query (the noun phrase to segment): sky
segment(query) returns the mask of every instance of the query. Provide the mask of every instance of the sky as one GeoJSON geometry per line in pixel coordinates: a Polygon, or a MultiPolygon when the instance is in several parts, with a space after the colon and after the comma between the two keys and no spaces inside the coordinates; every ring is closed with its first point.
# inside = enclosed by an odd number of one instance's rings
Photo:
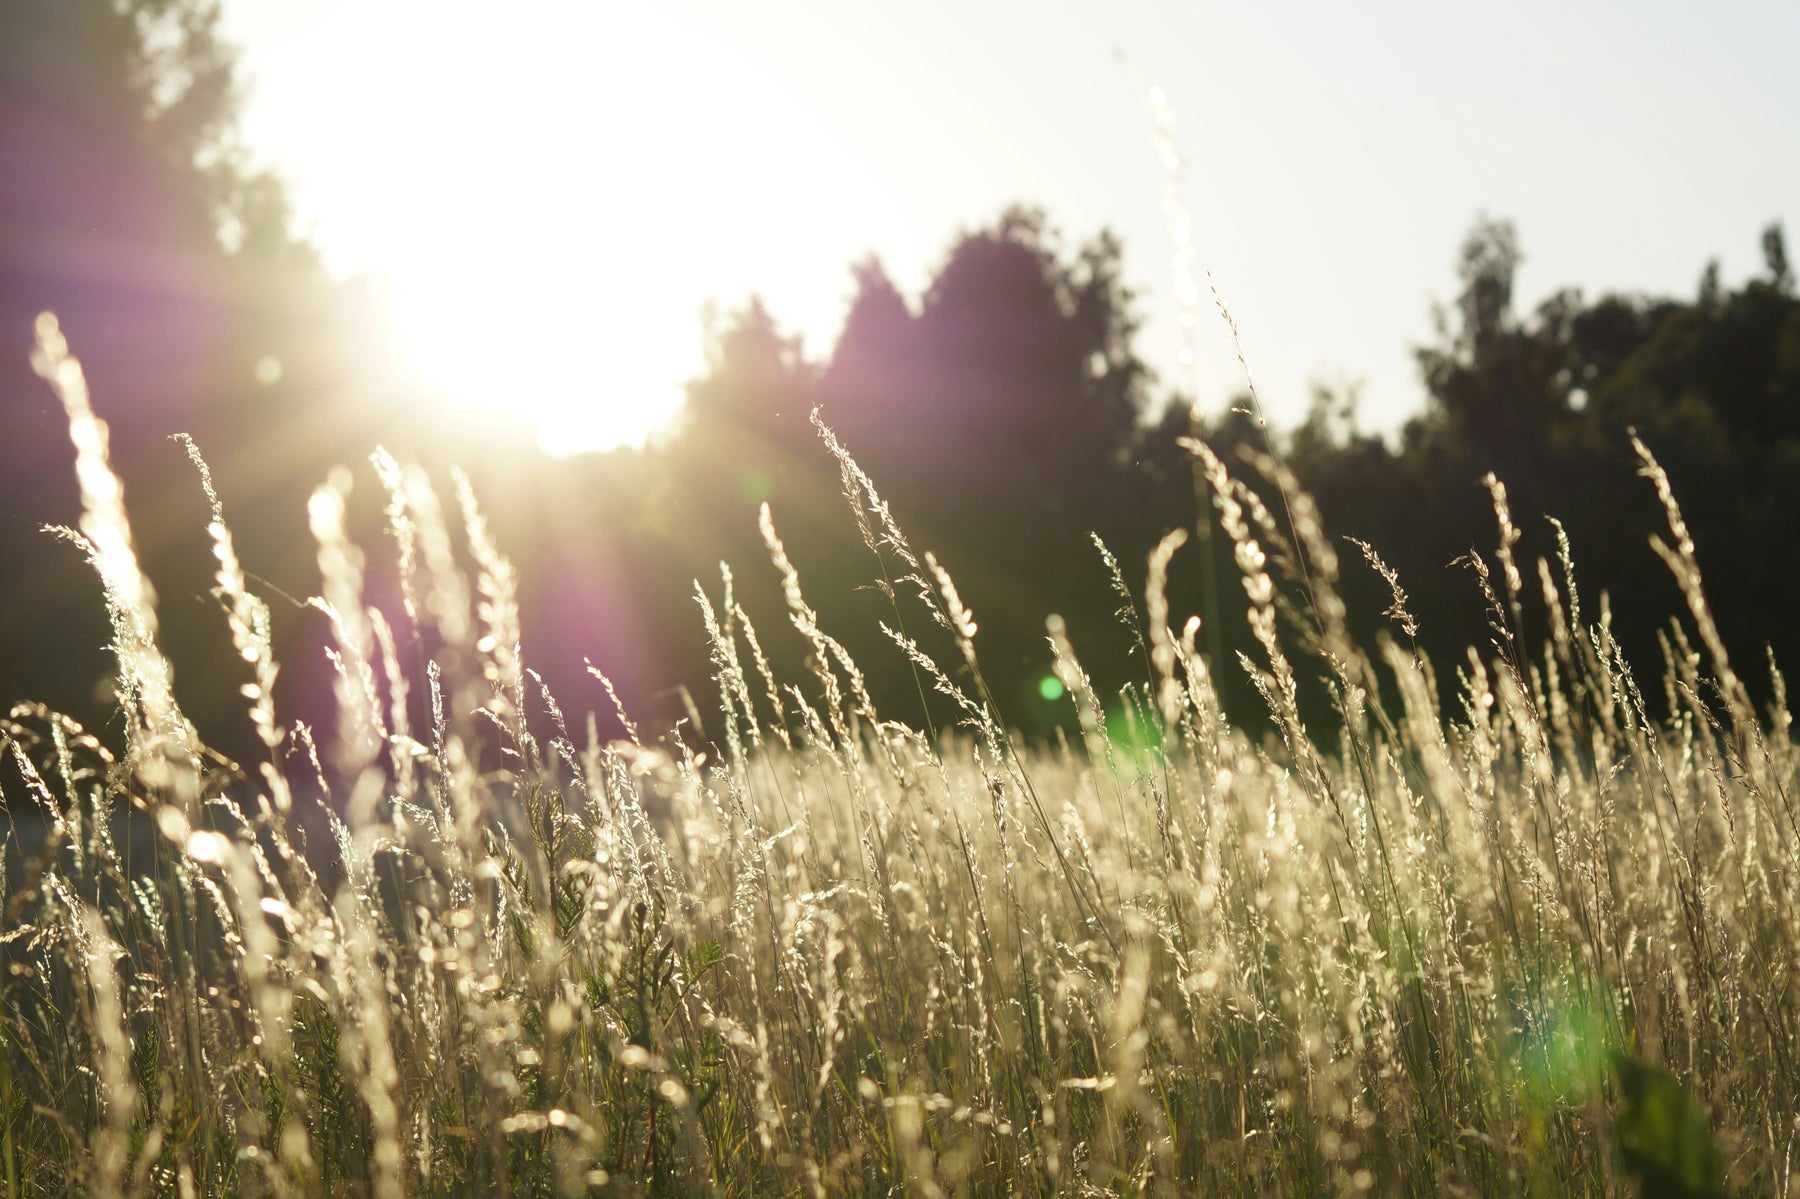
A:
{"type": "Polygon", "coordinates": [[[703,369],[704,313],[731,310],[757,292],[814,359],[828,356],[851,295],[850,264],[872,252],[915,299],[955,238],[1019,202],[1043,207],[1072,248],[1105,227],[1119,234],[1145,323],[1137,345],[1163,382],[1217,409],[1242,388],[1243,371],[1205,279],[1229,305],[1266,414],[1278,426],[1302,420],[1317,384],[1359,388],[1362,426],[1393,430],[1425,402],[1410,349],[1433,339],[1433,304],[1454,298],[1457,247],[1480,214],[1514,220],[1525,255],[1516,297],[1529,307],[1561,287],[1689,296],[1712,257],[1729,285],[1760,271],[1759,232],[1776,219],[1800,239],[1800,5],[1746,0],[1259,4],[931,0],[877,6],[846,0],[671,0],[655,5],[583,0],[224,0],[223,31],[241,50],[248,146],[289,184],[305,229],[335,274],[380,277],[413,367],[451,401],[524,413],[556,453],[641,441],[672,414],[683,382],[703,369]],[[1160,88],[1179,158],[1183,217],[1172,223],[1149,88],[1160,88]],[[1189,335],[1174,246],[1185,222],[1205,303],[1189,335]]]}

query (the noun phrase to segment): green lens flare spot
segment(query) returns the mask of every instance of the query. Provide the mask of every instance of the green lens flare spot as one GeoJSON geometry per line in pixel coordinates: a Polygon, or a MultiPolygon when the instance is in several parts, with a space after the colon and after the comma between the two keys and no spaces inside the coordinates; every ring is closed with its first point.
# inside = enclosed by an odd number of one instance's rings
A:
{"type": "Polygon", "coordinates": [[[1560,1004],[1554,996],[1548,999],[1549,1008],[1529,1020],[1514,1045],[1527,1098],[1543,1109],[1585,1103],[1598,1087],[1613,1046],[1604,1016],[1592,1004],[1574,996],[1565,996],[1560,1004]]]}
{"type": "Polygon", "coordinates": [[[1146,722],[1135,709],[1118,704],[1105,712],[1106,735],[1116,754],[1139,761],[1160,748],[1162,739],[1159,728],[1146,722]]]}
{"type": "Polygon", "coordinates": [[[757,504],[768,501],[774,494],[775,480],[769,472],[756,468],[751,468],[744,471],[738,478],[738,488],[741,495],[748,503],[757,504]]]}
{"type": "Polygon", "coordinates": [[[1065,694],[1065,686],[1055,675],[1046,675],[1039,681],[1037,689],[1039,694],[1044,700],[1053,702],[1061,699],[1065,694]]]}

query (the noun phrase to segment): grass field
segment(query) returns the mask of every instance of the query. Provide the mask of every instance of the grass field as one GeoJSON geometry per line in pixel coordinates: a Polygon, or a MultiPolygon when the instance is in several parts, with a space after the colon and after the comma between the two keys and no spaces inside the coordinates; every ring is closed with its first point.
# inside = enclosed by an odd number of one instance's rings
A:
{"type": "Polygon", "coordinates": [[[1292,510],[1277,517],[1197,443],[1261,651],[1253,662],[1208,662],[1162,592],[1174,534],[1126,589],[1144,650],[1141,682],[1123,697],[1095,695],[1057,620],[1046,629],[1081,730],[1068,744],[1029,748],[1008,732],[981,677],[979,621],[831,437],[877,573],[895,579],[894,642],[964,719],[925,733],[874,709],[855,662],[816,620],[766,509],[763,529],[789,611],[745,614],[724,585],[701,593],[724,704],[709,732],[604,742],[569,727],[520,657],[513,574],[462,486],[451,518],[423,474],[377,457],[407,596],[403,612],[368,609],[338,490],[320,489],[310,511],[339,667],[337,728],[291,727],[274,705],[269,613],[247,587],[215,500],[218,586],[244,672],[205,685],[243,690],[267,760],[234,773],[207,755],[178,711],[101,430],[53,322],[42,323],[39,363],[70,409],[86,510],[79,531],[111,604],[128,742],[111,750],[58,716],[20,706],[5,726],[5,751],[26,784],[7,810],[48,825],[43,845],[9,855],[0,988],[0,1163],[6,1195],[939,1194],[1789,1195],[1796,1114],[1797,766],[1785,697],[1759,715],[1715,634],[1678,507],[1647,452],[1644,467],[1670,518],[1658,544],[1687,596],[1660,676],[1634,676],[1569,562],[1516,562],[1503,487],[1494,482],[1497,548],[1480,566],[1495,643],[1436,670],[1410,651],[1398,585],[1392,636],[1357,645],[1336,596],[1337,556],[1307,498],[1269,461],[1292,510]],[[751,619],[792,622],[814,647],[810,677],[773,677],[751,619]],[[1217,672],[1248,669],[1268,704],[1267,735],[1233,725],[1214,698],[1217,672]],[[1302,723],[1297,679],[1324,675],[1338,710],[1328,736],[1302,723]],[[407,678],[394,644],[418,633],[444,667],[407,678]],[[1521,639],[1525,608],[1548,615],[1545,645],[1521,639]],[[328,828],[304,854],[297,829],[328,828]]]}

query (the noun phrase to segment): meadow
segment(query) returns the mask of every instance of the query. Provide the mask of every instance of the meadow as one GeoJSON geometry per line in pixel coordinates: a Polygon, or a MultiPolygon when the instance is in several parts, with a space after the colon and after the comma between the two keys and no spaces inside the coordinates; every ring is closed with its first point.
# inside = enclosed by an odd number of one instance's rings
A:
{"type": "Polygon", "coordinates": [[[1197,621],[1171,609],[1164,581],[1183,532],[1113,576],[1142,653],[1138,684],[1098,696],[1060,620],[1045,625],[1076,731],[1035,746],[1011,732],[982,678],[980,619],[926,548],[914,546],[844,446],[820,427],[893,610],[889,640],[960,717],[951,728],[876,709],[857,664],[817,618],[766,506],[763,540],[786,592],[786,612],[744,612],[726,575],[697,592],[723,701],[705,724],[604,740],[541,689],[520,649],[515,575],[460,479],[446,501],[424,472],[375,456],[400,578],[398,609],[370,606],[338,483],[320,488],[309,509],[337,669],[335,728],[291,724],[277,706],[269,610],[246,582],[226,519],[230,496],[213,497],[217,593],[243,672],[182,686],[239,690],[265,756],[239,765],[207,751],[181,714],[104,437],[60,332],[42,320],[37,364],[70,413],[85,511],[74,530],[108,597],[122,698],[119,745],[28,704],[3,725],[12,769],[0,1004],[0,1172],[11,1195],[374,1195],[1788,1195],[1800,1092],[1792,990],[1800,941],[1800,769],[1785,692],[1761,712],[1716,631],[1678,503],[1650,452],[1637,448],[1668,521],[1655,543],[1686,596],[1655,672],[1639,674],[1612,637],[1607,600],[1580,593],[1574,560],[1519,562],[1503,482],[1493,479],[1494,546],[1471,560],[1493,638],[1458,662],[1428,662],[1412,649],[1404,579],[1392,578],[1391,634],[1360,645],[1346,631],[1339,542],[1276,458],[1229,464],[1192,442],[1261,652],[1241,661],[1208,661],[1197,621]],[[753,623],[790,622],[812,647],[810,676],[777,678],[753,623]],[[1214,682],[1247,670],[1267,706],[1253,723],[1221,710],[1214,682]],[[1303,690],[1327,691],[1333,718],[1303,717],[1303,690]],[[1244,478],[1263,477],[1285,498],[1273,512],[1244,478]],[[402,669],[406,645],[433,647],[424,672],[402,669]]]}

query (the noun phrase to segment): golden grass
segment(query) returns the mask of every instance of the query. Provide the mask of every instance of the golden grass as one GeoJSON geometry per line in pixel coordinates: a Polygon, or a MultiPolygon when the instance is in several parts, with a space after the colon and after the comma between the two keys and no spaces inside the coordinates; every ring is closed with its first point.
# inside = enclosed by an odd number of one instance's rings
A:
{"type": "Polygon", "coordinates": [[[1673,716],[1655,723],[1605,619],[1586,620],[1568,559],[1535,565],[1552,637],[1529,647],[1519,629],[1526,579],[1498,483],[1498,572],[1481,568],[1496,640],[1456,668],[1446,720],[1439,674],[1393,639],[1356,644],[1336,595],[1337,562],[1309,500],[1285,479],[1293,538],[1204,444],[1192,444],[1232,543],[1261,657],[1248,661],[1276,734],[1253,738],[1220,710],[1209,662],[1162,592],[1178,535],[1157,547],[1142,608],[1146,676],[1123,696],[1137,739],[1115,737],[1059,620],[1048,631],[1083,734],[1079,745],[1029,749],[1006,730],[979,669],[980,624],[935,559],[911,545],[850,455],[824,432],[895,612],[892,640],[963,716],[956,729],[924,733],[875,709],[856,665],[811,609],[767,511],[762,526],[797,628],[813,647],[813,678],[778,679],[732,593],[703,597],[721,694],[722,753],[683,730],[655,742],[576,740],[520,657],[514,577],[460,479],[454,530],[424,475],[377,456],[404,578],[402,612],[369,608],[335,484],[313,498],[323,607],[337,632],[339,726],[326,746],[275,711],[267,612],[246,588],[216,496],[212,529],[221,595],[246,674],[205,684],[240,689],[270,758],[239,778],[212,771],[175,704],[123,506],[73,361],[47,324],[40,362],[67,401],[80,450],[87,543],[112,606],[129,736],[117,753],[59,717],[22,705],[3,728],[24,787],[8,810],[40,809],[48,834],[5,880],[0,1159],[7,1194],[1157,1194],[1614,1195],[1677,1178],[1689,1193],[1789,1193],[1799,1091],[1792,996],[1800,937],[1796,758],[1785,701],[1759,717],[1714,631],[1679,510],[1649,453],[1639,450],[1671,518],[1674,568],[1704,653],[1672,624],[1664,687],[1673,716]],[[391,631],[423,622],[472,669],[404,678],[391,631]],[[1329,738],[1308,730],[1294,697],[1301,670],[1323,672],[1339,717],[1329,738]],[[302,853],[293,823],[313,804],[333,834],[328,864],[302,853]],[[940,662],[907,632],[908,616],[954,651],[940,662]],[[429,728],[411,730],[409,691],[429,701],[429,728]]]}

